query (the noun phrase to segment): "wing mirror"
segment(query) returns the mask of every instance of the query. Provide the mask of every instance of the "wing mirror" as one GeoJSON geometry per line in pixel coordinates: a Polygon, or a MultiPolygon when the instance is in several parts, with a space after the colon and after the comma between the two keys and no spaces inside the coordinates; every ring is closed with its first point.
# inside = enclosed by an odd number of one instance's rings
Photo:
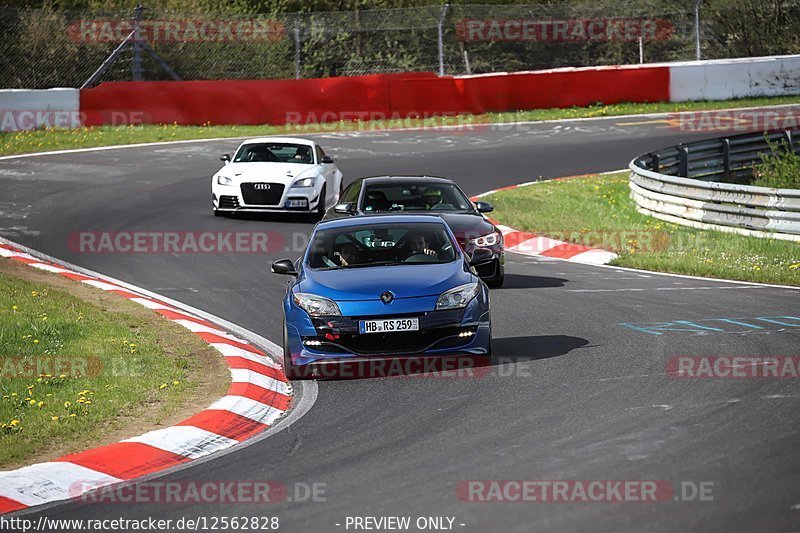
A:
{"type": "Polygon", "coordinates": [[[324,164],[331,164],[335,162],[335,158],[329,155],[326,155],[322,157],[321,162],[324,164]]]}
{"type": "Polygon", "coordinates": [[[477,211],[481,213],[486,213],[491,212],[493,211],[493,207],[490,203],[481,201],[479,201],[475,203],[475,204],[477,211]]]}
{"type": "Polygon", "coordinates": [[[231,161],[231,157],[230,154],[223,154],[220,158],[220,160],[227,164],[228,163],[231,161]]]}
{"type": "Polygon", "coordinates": [[[469,266],[474,266],[490,261],[493,257],[493,253],[489,250],[485,248],[478,248],[474,250],[469,261],[469,266]]]}
{"type": "Polygon", "coordinates": [[[342,203],[335,205],[334,210],[335,213],[350,215],[355,214],[356,210],[355,209],[355,204],[351,202],[342,203]]]}
{"type": "Polygon", "coordinates": [[[271,272],[276,274],[296,276],[298,275],[298,273],[293,262],[289,258],[278,260],[272,263],[271,272]]]}

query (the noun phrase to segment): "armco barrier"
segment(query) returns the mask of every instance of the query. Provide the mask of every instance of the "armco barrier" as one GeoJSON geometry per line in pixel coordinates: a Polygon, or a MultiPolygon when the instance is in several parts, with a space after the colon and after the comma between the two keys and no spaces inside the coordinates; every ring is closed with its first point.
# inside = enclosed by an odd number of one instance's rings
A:
{"type": "Polygon", "coordinates": [[[754,133],[683,144],[637,157],[629,164],[631,195],[639,211],[657,218],[684,225],[755,236],[800,242],[800,190],[767,188],[718,182],[719,179],[738,180],[752,173],[753,166],[761,161],[760,154],[771,150],[770,144],[780,144],[800,154],[796,138],[800,130],[788,130],[768,134],[754,133]]]}
{"type": "Polygon", "coordinates": [[[80,126],[79,103],[79,90],[71,88],[56,88],[43,90],[9,89],[0,90],[0,131],[4,132],[35,129],[46,127],[73,128],[80,126]]]}

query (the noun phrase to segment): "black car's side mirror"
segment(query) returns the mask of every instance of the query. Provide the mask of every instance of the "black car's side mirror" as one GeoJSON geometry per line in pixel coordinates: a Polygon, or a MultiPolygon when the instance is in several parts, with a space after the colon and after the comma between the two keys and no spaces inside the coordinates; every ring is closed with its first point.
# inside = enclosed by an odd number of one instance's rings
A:
{"type": "Polygon", "coordinates": [[[342,203],[335,205],[334,209],[335,213],[344,214],[350,215],[355,214],[356,210],[355,209],[355,204],[351,202],[342,203]]]}
{"type": "Polygon", "coordinates": [[[490,250],[483,248],[478,248],[474,250],[469,261],[470,266],[475,266],[489,261],[493,258],[493,254],[490,250]]]}
{"type": "Polygon", "coordinates": [[[326,155],[322,157],[321,162],[321,163],[326,164],[331,164],[335,162],[335,158],[329,155],[326,155]]]}
{"type": "Polygon", "coordinates": [[[271,272],[276,274],[296,276],[299,274],[295,269],[294,263],[289,259],[281,259],[272,263],[271,272]]]}
{"type": "Polygon", "coordinates": [[[475,203],[475,204],[477,211],[481,213],[486,213],[491,212],[493,211],[493,207],[490,203],[481,201],[479,201],[475,203]]]}
{"type": "Polygon", "coordinates": [[[230,154],[223,154],[220,158],[220,160],[226,163],[228,163],[231,161],[231,157],[230,154]]]}

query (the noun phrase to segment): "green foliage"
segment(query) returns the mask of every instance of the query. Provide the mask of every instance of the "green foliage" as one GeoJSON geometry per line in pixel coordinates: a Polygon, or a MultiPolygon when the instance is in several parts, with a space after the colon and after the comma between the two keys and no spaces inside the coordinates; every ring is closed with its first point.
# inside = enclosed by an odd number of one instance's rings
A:
{"type": "Polygon", "coordinates": [[[756,167],[752,184],[759,187],[781,188],[800,189],[800,155],[788,149],[785,143],[777,144],[771,144],[771,153],[762,153],[761,156],[762,163],[756,167]]]}

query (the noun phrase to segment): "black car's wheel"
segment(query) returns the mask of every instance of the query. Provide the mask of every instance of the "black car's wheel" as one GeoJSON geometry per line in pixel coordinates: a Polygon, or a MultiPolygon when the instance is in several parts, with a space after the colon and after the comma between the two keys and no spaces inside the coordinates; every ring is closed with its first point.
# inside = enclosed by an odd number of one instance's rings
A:
{"type": "Polygon", "coordinates": [[[504,276],[495,279],[489,280],[486,281],[487,286],[491,288],[498,288],[502,286],[504,281],[504,276]]]}
{"type": "Polygon", "coordinates": [[[286,326],[284,322],[283,341],[283,362],[284,372],[287,378],[291,380],[295,380],[308,379],[313,376],[311,374],[306,367],[293,364],[290,351],[288,345],[288,335],[286,326]]]}

